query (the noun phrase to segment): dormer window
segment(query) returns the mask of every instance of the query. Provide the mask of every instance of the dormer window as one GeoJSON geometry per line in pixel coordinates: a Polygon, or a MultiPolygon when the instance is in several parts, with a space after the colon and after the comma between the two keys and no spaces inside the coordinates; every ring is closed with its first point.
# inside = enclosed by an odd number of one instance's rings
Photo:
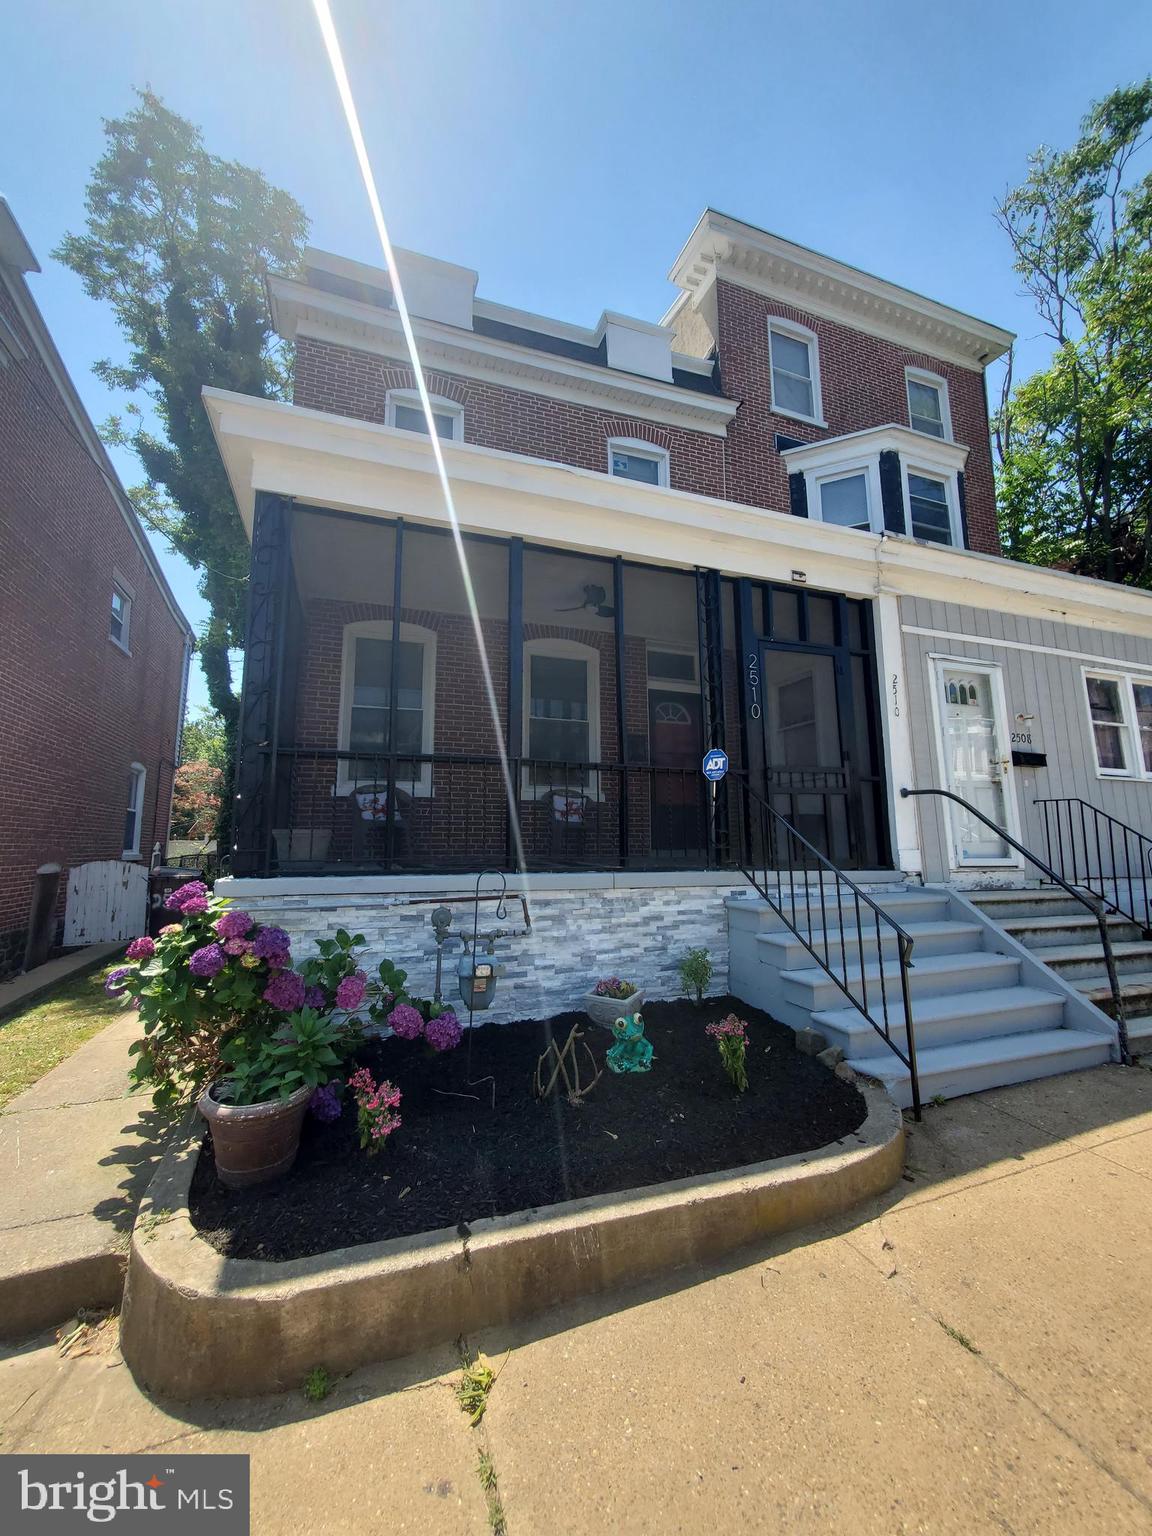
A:
{"type": "Polygon", "coordinates": [[[792,323],[773,320],[769,325],[772,407],[774,412],[823,425],[819,375],[818,342],[814,332],[792,323]]]}
{"type": "Polygon", "coordinates": [[[910,427],[914,430],[941,439],[950,440],[952,436],[948,400],[947,383],[942,377],[914,369],[906,369],[906,386],[910,427]]]}
{"type": "Polygon", "coordinates": [[[669,457],[666,450],[641,441],[626,439],[614,439],[609,442],[609,471],[614,477],[625,478],[650,485],[667,486],[669,457]]]}
{"type": "MultiPolygon", "coordinates": [[[[415,391],[389,391],[386,400],[386,425],[427,435],[427,422],[419,394],[415,391]]],[[[463,440],[463,407],[456,403],[439,397],[431,397],[432,413],[437,435],[442,440],[463,440]]]]}

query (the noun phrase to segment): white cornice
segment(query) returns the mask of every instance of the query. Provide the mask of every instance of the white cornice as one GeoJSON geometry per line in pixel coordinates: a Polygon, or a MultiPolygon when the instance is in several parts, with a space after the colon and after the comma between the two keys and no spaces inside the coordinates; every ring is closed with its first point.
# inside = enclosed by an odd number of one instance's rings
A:
{"type": "MultiPolygon", "coordinates": [[[[708,209],[702,216],[668,276],[689,295],[704,290],[716,276],[799,309],[887,339],[910,349],[977,370],[1006,352],[1014,338],[1010,332],[796,244],[708,209]]],[[[680,301],[664,317],[668,322],[680,301]]]]}
{"type": "MultiPolygon", "coordinates": [[[[740,403],[561,357],[414,317],[413,324],[424,365],[589,406],[723,436],[740,403]]],[[[315,289],[293,279],[272,278],[269,287],[277,330],[286,340],[305,335],[403,362],[409,357],[397,312],[315,289]]]]}
{"type": "Polygon", "coordinates": [[[873,455],[883,451],[895,451],[912,460],[930,460],[941,467],[957,471],[963,470],[969,453],[968,446],[920,433],[895,422],[830,438],[825,438],[782,451],[781,455],[790,471],[816,468],[861,455],[873,455]]]}
{"type": "MultiPolygon", "coordinates": [[[[521,536],[570,548],[689,568],[700,564],[735,576],[788,581],[796,569],[805,571],[808,585],[864,598],[882,594],[923,597],[1152,638],[1152,596],[1141,591],[980,554],[844,528],[472,445],[446,441],[441,445],[462,526],[471,531],[521,536]]],[[[445,525],[447,518],[430,442],[422,435],[224,391],[205,388],[203,398],[238,503],[249,530],[257,489],[320,506],[445,525]]]]}

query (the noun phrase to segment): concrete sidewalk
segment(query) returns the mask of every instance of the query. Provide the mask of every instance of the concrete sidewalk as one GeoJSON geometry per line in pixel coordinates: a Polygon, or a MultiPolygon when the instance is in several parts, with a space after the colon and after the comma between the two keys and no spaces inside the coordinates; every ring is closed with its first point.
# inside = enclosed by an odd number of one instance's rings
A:
{"type": "Polygon", "coordinates": [[[117,1305],[122,1288],[128,1241],[136,1209],[163,1144],[169,1120],[153,1110],[149,1094],[129,1094],[130,1043],[140,1034],[137,1015],[130,1011],[79,1047],[72,1055],[0,1110],[0,1337],[11,1339],[67,1317],[79,1308],[117,1305]]]}
{"type": "Polygon", "coordinates": [[[624,1532],[999,1533],[1146,1532],[1152,1528],[1151,1333],[1148,1288],[1152,1267],[1152,1072],[1110,1066],[931,1108],[912,1136],[906,1182],[852,1217],[791,1234],[723,1270],[682,1272],[666,1282],[571,1306],[528,1324],[469,1340],[501,1368],[484,1421],[473,1431],[453,1400],[454,1358],[446,1351],[355,1373],[315,1408],[298,1395],[169,1409],[137,1392],[107,1330],[84,1358],[61,1360],[49,1340],[0,1358],[0,1450],[243,1450],[253,1454],[254,1532],[261,1536],[292,1532],[484,1532],[489,1522],[475,1466],[482,1448],[493,1458],[510,1536],[624,1532]]]}

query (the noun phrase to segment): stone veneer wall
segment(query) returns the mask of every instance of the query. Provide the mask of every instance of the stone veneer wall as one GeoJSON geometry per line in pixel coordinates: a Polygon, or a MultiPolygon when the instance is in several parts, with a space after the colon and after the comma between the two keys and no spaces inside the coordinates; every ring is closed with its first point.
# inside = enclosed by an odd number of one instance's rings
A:
{"type": "MultiPolygon", "coordinates": [[[[529,895],[532,933],[498,941],[495,960],[504,966],[492,1008],[476,1015],[477,1022],[503,1022],[526,1017],[546,1017],[578,1007],[580,998],[600,977],[615,974],[637,982],[652,1000],[682,995],[676,962],[689,947],[707,947],[715,968],[711,995],[726,993],[728,973],[728,930],[724,896],[749,889],[744,883],[614,885],[612,876],[598,876],[566,888],[544,888],[529,895]]],[[[291,933],[295,958],[306,959],[316,941],[342,928],[365,934],[369,969],[387,957],[409,972],[409,987],[418,995],[433,995],[436,947],[430,920],[433,904],[400,905],[409,898],[388,894],[310,891],[279,895],[274,888],[288,882],[222,881],[215,888],[264,923],[275,923],[291,933]],[[261,883],[272,887],[266,895],[256,890],[261,883]]],[[[496,924],[494,902],[481,903],[479,929],[524,927],[519,896],[509,896],[506,921],[496,924]]],[[[472,905],[466,896],[429,893],[453,911],[452,933],[472,932],[472,905]]],[[[456,941],[445,946],[443,993],[447,1001],[456,999],[456,968],[462,947],[456,941]]]]}

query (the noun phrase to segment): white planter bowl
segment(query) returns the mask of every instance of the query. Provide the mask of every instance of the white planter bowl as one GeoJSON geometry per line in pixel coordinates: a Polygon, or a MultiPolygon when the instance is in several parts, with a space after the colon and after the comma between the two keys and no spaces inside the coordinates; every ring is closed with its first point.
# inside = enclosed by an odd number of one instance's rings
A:
{"type": "Polygon", "coordinates": [[[622,999],[601,996],[594,993],[585,995],[582,1001],[583,1009],[593,1022],[607,1030],[611,1031],[616,1019],[638,1011],[644,1003],[644,995],[642,989],[637,989],[629,997],[622,999]]]}

